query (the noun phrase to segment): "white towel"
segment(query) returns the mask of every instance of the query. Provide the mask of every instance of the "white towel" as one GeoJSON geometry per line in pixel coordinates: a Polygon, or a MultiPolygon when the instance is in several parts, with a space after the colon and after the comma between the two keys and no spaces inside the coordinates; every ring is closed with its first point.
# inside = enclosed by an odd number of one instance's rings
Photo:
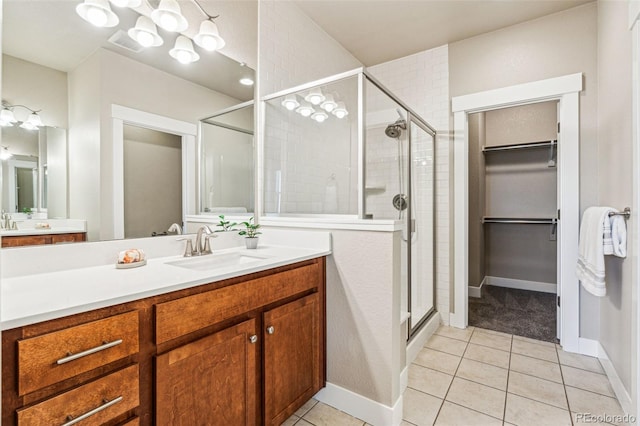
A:
{"type": "Polygon", "coordinates": [[[618,257],[625,258],[627,254],[627,249],[626,244],[627,238],[627,234],[625,218],[624,216],[617,215],[611,217],[611,226],[612,248],[612,254],[618,257]]]}
{"type": "Polygon", "coordinates": [[[608,213],[617,210],[607,207],[590,207],[585,210],[580,228],[579,255],[576,270],[577,275],[585,289],[596,296],[606,296],[605,277],[604,244],[604,235],[605,223],[609,223],[609,218],[608,213]]]}

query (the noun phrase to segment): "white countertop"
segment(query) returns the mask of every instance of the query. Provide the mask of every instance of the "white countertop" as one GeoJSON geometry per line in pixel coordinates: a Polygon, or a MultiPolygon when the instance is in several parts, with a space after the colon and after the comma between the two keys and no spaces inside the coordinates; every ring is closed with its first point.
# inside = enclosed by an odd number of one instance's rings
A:
{"type": "Polygon", "coordinates": [[[199,271],[167,264],[167,263],[187,259],[180,256],[171,256],[148,259],[147,265],[130,269],[116,269],[115,264],[104,265],[3,278],[2,282],[1,315],[0,326],[4,330],[123,303],[273,268],[331,254],[330,246],[310,248],[270,245],[262,245],[254,250],[238,247],[214,251],[214,255],[228,253],[245,253],[249,256],[265,257],[240,266],[224,266],[208,271],[199,271]]]}

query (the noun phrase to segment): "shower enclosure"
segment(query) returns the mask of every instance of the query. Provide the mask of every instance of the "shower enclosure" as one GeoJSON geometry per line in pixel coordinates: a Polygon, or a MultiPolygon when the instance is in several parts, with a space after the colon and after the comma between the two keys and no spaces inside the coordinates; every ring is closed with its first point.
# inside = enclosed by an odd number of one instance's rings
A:
{"type": "Polygon", "coordinates": [[[355,70],[264,97],[263,121],[265,132],[264,151],[262,216],[292,217],[300,219],[386,224],[394,226],[400,238],[400,277],[402,286],[402,310],[407,321],[407,339],[411,338],[435,311],[435,129],[363,69],[355,70]]]}

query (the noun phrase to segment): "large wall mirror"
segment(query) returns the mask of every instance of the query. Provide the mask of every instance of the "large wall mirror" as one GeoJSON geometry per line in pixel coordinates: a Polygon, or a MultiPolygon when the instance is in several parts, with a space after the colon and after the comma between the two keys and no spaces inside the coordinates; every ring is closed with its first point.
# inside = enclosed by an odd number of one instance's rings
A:
{"type": "MultiPolygon", "coordinates": [[[[132,133],[129,128],[140,124],[114,116],[113,111],[121,107],[177,123],[189,123],[196,128],[203,117],[252,100],[254,95],[253,86],[239,83],[253,79],[257,58],[257,1],[178,0],[180,8],[189,26],[178,34],[157,27],[158,36],[164,40],[161,46],[143,48],[129,36],[129,30],[135,27],[141,16],[150,16],[152,10],[159,6],[159,0],[145,0],[136,8],[118,7],[106,2],[119,22],[111,27],[97,27],[84,20],[75,10],[84,0],[5,0],[2,4],[2,59],[3,63],[2,99],[19,121],[2,128],[1,155],[7,150],[12,156],[7,160],[0,156],[2,168],[2,209],[22,218],[19,211],[29,207],[43,219],[63,218],[86,220],[88,241],[94,241],[123,237],[117,232],[120,213],[114,211],[118,195],[129,185],[124,156],[136,149],[135,155],[147,157],[143,149],[151,147],[154,157],[171,145],[174,158],[176,143],[169,144],[166,134],[156,142],[148,142],[147,136],[137,138],[135,146],[128,146],[132,133]],[[212,16],[225,43],[224,48],[211,52],[192,42],[199,60],[187,64],[177,61],[171,53],[179,36],[193,40],[208,17],[212,16]],[[31,111],[36,111],[44,125],[31,130],[19,128],[20,122],[27,121],[31,111]],[[118,140],[124,140],[124,148],[118,146],[118,140]]],[[[194,154],[192,163],[183,163],[182,182],[196,182],[199,168],[194,154]]],[[[125,194],[123,210],[152,217],[157,209],[147,203],[133,207],[125,205],[131,197],[125,194]]],[[[182,206],[182,216],[198,213],[207,201],[195,200],[190,205],[177,198],[175,204],[182,206]]],[[[149,185],[150,201],[164,197],[161,187],[149,185]]],[[[155,230],[162,231],[165,226],[160,219],[155,230]]],[[[146,174],[142,173],[135,180],[145,179],[146,174]]],[[[125,237],[141,234],[124,232],[125,237]]]]}

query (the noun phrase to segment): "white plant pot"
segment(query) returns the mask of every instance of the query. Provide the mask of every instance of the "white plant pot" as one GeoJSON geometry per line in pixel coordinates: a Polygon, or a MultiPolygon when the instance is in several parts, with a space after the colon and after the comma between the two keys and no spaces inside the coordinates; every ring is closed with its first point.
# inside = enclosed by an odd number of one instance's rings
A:
{"type": "Polygon", "coordinates": [[[245,237],[245,244],[247,249],[256,249],[258,244],[258,237],[251,238],[247,237],[245,237]]]}

